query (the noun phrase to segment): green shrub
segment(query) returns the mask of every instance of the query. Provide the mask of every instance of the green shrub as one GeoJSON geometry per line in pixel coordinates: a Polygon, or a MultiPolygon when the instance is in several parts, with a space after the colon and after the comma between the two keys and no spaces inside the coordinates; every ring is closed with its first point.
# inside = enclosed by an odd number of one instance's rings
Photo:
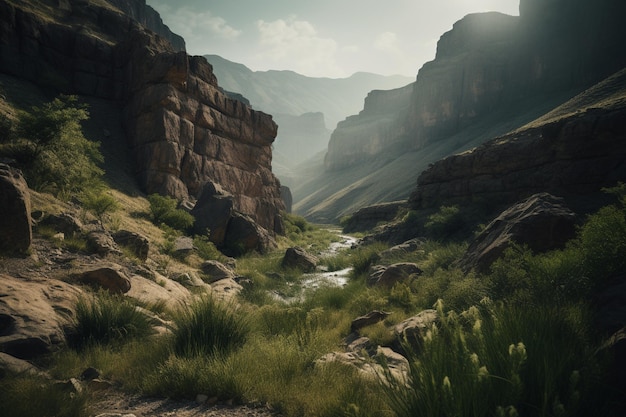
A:
{"type": "Polygon", "coordinates": [[[112,295],[105,291],[100,291],[92,298],[80,297],[76,305],[76,316],[72,327],[68,335],[68,341],[71,346],[79,350],[97,344],[108,344],[123,341],[132,338],[143,337],[152,333],[152,328],[148,317],[142,313],[127,299],[122,296],[112,295]]]}
{"type": "Polygon", "coordinates": [[[81,202],[84,208],[94,213],[97,218],[101,221],[103,221],[104,216],[119,210],[120,206],[116,199],[111,195],[101,190],[90,190],[82,193],[80,199],[81,202]]]}
{"type": "Polygon", "coordinates": [[[177,230],[184,231],[188,230],[193,226],[194,220],[193,216],[189,213],[181,209],[177,209],[177,201],[169,196],[163,196],[156,194],[151,194],[148,199],[153,222],[157,225],[164,224],[177,230]]]}
{"type": "Polygon", "coordinates": [[[445,313],[439,303],[440,324],[429,331],[420,351],[411,353],[408,385],[388,374],[384,386],[390,406],[399,417],[420,415],[427,416],[498,416],[502,415],[539,416],[567,416],[604,415],[596,407],[604,401],[597,387],[598,361],[586,335],[587,323],[574,320],[562,310],[548,306],[526,309],[515,307],[498,306],[479,309],[474,307],[459,315],[451,312],[445,313]]]}
{"type": "Polygon", "coordinates": [[[104,160],[99,148],[99,143],[89,141],[84,137],[81,126],[81,122],[88,119],[89,115],[85,105],[80,105],[76,96],[61,96],[39,107],[32,107],[30,111],[19,114],[16,132],[17,138],[13,144],[14,157],[21,163],[30,187],[39,190],[48,190],[62,196],[74,195],[100,184],[103,171],[97,166],[104,160]]]}
{"type": "Polygon", "coordinates": [[[248,324],[244,316],[235,311],[232,307],[214,299],[210,296],[203,296],[190,305],[182,308],[175,317],[175,327],[173,331],[174,341],[174,347],[176,354],[182,357],[207,356],[224,355],[241,346],[248,336],[249,331],[248,324]]]}
{"type": "Polygon", "coordinates": [[[380,258],[380,252],[388,248],[388,245],[380,242],[376,242],[366,246],[360,246],[352,252],[351,256],[353,269],[353,274],[357,277],[367,273],[369,270],[370,266],[374,265],[380,258]]]}
{"type": "Polygon", "coordinates": [[[424,226],[426,232],[429,237],[439,240],[446,240],[458,233],[465,226],[462,218],[462,214],[458,206],[441,206],[437,212],[429,216],[424,226]]]}

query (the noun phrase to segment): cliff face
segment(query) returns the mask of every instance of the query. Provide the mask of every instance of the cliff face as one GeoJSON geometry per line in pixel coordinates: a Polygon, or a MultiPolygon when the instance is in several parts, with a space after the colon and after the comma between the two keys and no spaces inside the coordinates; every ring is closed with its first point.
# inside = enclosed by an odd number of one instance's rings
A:
{"type": "Polygon", "coordinates": [[[109,3],[80,0],[58,0],[46,4],[38,2],[0,0],[0,71],[32,81],[53,91],[91,96],[118,101],[124,107],[125,127],[128,142],[134,154],[138,179],[146,193],[156,192],[182,199],[197,197],[206,182],[218,183],[233,196],[234,210],[250,217],[272,233],[281,228],[279,212],[285,208],[280,198],[280,184],[271,171],[271,147],[277,128],[270,115],[252,110],[241,102],[230,98],[220,91],[211,67],[204,58],[190,56],[166,39],[147,29],[144,24],[160,30],[165,30],[156,12],[146,6],[144,0],[113,0],[109,3]]]}
{"type": "Polygon", "coordinates": [[[324,163],[326,171],[333,171],[356,165],[384,152],[393,150],[393,145],[400,142],[404,139],[405,127],[397,123],[398,115],[406,114],[414,86],[412,83],[404,87],[392,90],[375,90],[369,93],[365,99],[364,108],[358,115],[351,116],[338,124],[337,129],[332,133],[324,163]]]}
{"type": "Polygon", "coordinates": [[[535,193],[546,192],[565,198],[571,207],[583,212],[596,209],[603,203],[601,188],[615,186],[617,181],[626,181],[626,68],[566,103],[527,127],[488,142],[471,151],[448,157],[434,164],[419,176],[417,187],[410,199],[412,209],[423,209],[436,208],[442,205],[458,204],[467,207],[473,204],[494,209],[519,201],[535,193]]]}
{"type": "Polygon", "coordinates": [[[380,126],[396,125],[381,137],[363,136],[352,128],[357,122],[349,119],[339,126],[333,136],[336,142],[350,143],[351,147],[337,143],[329,148],[327,160],[336,161],[327,168],[342,168],[352,164],[363,162],[376,156],[375,152],[364,153],[360,158],[344,153],[358,143],[359,148],[381,148],[399,141],[403,143],[403,151],[418,150],[431,143],[445,139],[504,110],[518,112],[533,106],[552,94],[569,90],[583,89],[616,71],[626,64],[626,54],[619,42],[626,37],[626,29],[621,20],[626,10],[626,4],[618,0],[601,0],[594,3],[582,0],[556,0],[550,1],[522,0],[520,4],[520,16],[516,17],[495,13],[468,15],[440,38],[435,59],[420,68],[408,106],[408,112],[397,114],[394,123],[383,117],[380,126]]]}

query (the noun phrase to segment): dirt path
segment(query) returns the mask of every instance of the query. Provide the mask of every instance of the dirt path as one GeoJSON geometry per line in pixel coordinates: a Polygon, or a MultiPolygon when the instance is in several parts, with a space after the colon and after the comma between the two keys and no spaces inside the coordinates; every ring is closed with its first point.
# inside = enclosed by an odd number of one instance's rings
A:
{"type": "Polygon", "coordinates": [[[182,402],[164,399],[148,398],[120,393],[116,391],[109,391],[91,405],[89,415],[93,417],[99,416],[106,417],[174,417],[277,417],[278,414],[263,406],[237,405],[233,406],[225,405],[211,405],[201,404],[191,401],[182,402]]]}

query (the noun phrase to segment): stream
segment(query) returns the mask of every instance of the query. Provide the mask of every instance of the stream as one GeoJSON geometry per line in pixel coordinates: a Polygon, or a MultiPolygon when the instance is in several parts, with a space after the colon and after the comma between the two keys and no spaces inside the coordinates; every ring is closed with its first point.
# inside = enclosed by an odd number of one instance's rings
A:
{"type": "MultiPolygon", "coordinates": [[[[272,292],[272,296],[276,299],[286,303],[291,304],[302,300],[305,293],[310,290],[314,290],[323,287],[342,287],[347,284],[353,267],[349,267],[341,270],[333,271],[326,271],[318,265],[318,269],[314,272],[303,274],[301,279],[296,285],[300,287],[298,295],[287,297],[277,292],[272,292]]],[[[341,234],[341,230],[328,229],[337,233],[341,240],[330,244],[329,248],[318,255],[319,258],[330,257],[336,255],[339,251],[351,248],[359,240],[351,236],[341,234]]]]}

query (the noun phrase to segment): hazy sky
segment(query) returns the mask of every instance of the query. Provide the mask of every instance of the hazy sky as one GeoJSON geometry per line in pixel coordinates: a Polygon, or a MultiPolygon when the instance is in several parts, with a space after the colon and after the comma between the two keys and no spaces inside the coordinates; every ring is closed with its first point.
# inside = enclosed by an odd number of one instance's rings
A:
{"type": "Polygon", "coordinates": [[[518,15],[519,0],[266,0],[176,0],[147,0],[161,15],[164,21],[172,30],[185,38],[188,52],[195,55],[216,54],[230,60],[244,64],[253,70],[288,69],[311,77],[347,77],[359,70],[386,75],[399,74],[414,77],[424,63],[434,59],[437,39],[458,20],[469,13],[488,11],[499,11],[507,14],[518,15]]]}

